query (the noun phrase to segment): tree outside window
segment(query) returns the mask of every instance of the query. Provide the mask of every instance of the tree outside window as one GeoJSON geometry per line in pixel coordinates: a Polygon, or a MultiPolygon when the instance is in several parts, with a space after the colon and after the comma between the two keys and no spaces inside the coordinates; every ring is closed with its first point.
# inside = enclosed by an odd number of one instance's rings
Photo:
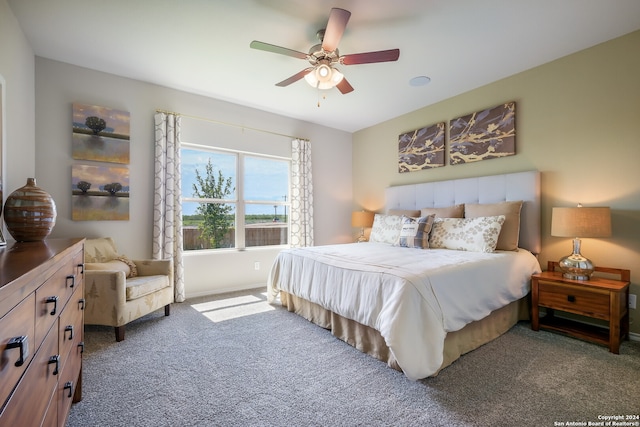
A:
{"type": "MultiPolygon", "coordinates": [[[[201,233],[202,238],[206,239],[213,248],[230,247],[229,231],[233,225],[232,214],[233,209],[231,205],[220,203],[201,203],[197,209],[198,214],[202,215],[203,220],[198,227],[201,233]]],[[[206,199],[225,199],[232,195],[235,190],[233,186],[231,177],[225,178],[221,170],[217,170],[217,177],[216,177],[210,157],[205,167],[205,175],[203,176],[198,169],[195,170],[196,178],[196,183],[193,184],[193,196],[206,199]]]]}

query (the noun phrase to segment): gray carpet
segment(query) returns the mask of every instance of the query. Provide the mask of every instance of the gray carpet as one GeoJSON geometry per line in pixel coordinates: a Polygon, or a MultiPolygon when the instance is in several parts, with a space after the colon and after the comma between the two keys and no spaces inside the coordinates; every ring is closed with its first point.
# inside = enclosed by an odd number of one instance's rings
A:
{"type": "Polygon", "coordinates": [[[412,382],[401,373],[339,341],[328,332],[281,308],[267,305],[261,290],[192,300],[172,306],[172,315],[166,318],[162,309],[127,325],[126,340],[116,344],[112,328],[86,325],[83,400],[72,407],[67,426],[553,426],[557,423],[599,421],[598,416],[638,414],[640,410],[640,343],[624,341],[619,355],[613,355],[604,347],[547,332],[532,332],[528,323],[520,323],[500,338],[464,356],[434,378],[412,382]]]}

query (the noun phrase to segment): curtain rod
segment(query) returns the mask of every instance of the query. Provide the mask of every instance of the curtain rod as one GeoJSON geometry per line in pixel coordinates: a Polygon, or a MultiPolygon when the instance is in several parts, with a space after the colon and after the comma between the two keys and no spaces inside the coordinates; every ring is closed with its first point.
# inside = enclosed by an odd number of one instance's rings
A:
{"type": "Polygon", "coordinates": [[[155,109],[156,113],[162,113],[185,117],[193,119],[205,121],[217,124],[222,125],[255,131],[269,134],[279,136],[297,139],[308,141],[308,139],[298,137],[279,133],[261,129],[230,123],[220,121],[206,118],[179,113],[160,109],[155,109]]]}

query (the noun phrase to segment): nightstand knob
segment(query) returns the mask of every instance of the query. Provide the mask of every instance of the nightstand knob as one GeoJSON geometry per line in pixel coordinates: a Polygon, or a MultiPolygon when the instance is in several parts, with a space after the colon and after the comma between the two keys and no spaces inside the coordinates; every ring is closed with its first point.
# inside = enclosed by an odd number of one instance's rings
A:
{"type": "Polygon", "coordinates": [[[572,295],[568,295],[567,298],[568,301],[573,303],[573,301],[574,303],[576,299],[575,296],[572,295]]]}

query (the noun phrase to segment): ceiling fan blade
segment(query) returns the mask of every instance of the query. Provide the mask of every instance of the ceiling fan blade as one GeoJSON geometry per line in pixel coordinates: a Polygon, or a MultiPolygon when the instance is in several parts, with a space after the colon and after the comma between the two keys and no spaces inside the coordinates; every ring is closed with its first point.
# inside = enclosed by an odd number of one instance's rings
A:
{"type": "Polygon", "coordinates": [[[342,94],[346,94],[352,92],[354,89],[344,77],[339,84],[335,85],[342,94]]]}
{"type": "Polygon", "coordinates": [[[313,67],[309,67],[282,81],[276,84],[276,86],[283,87],[287,86],[301,79],[307,74],[313,70],[313,67]]]}
{"type": "Polygon", "coordinates": [[[280,54],[289,56],[301,59],[307,59],[308,55],[305,53],[282,47],[254,40],[250,44],[251,48],[265,51],[280,54]]]}
{"type": "Polygon", "coordinates": [[[332,8],[330,13],[328,22],[326,27],[322,44],[322,48],[327,52],[331,52],[335,51],[343,34],[351,14],[349,11],[338,8],[332,8]]]}
{"type": "Polygon", "coordinates": [[[398,60],[400,52],[398,48],[389,50],[370,52],[355,54],[351,54],[345,55],[340,58],[340,62],[345,65],[350,65],[371,63],[386,62],[394,61],[398,60]]]}

